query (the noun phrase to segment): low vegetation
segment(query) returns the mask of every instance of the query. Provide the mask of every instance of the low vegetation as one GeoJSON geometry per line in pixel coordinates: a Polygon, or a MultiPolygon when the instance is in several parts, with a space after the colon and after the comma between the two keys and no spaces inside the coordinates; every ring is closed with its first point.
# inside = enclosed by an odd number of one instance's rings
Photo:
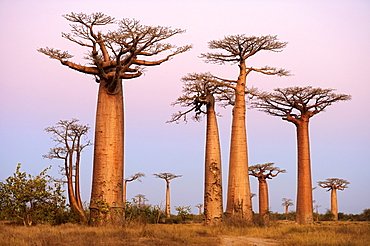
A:
{"type": "Polygon", "coordinates": [[[268,238],[276,241],[277,245],[367,245],[370,240],[370,222],[317,222],[313,225],[298,225],[291,221],[281,221],[279,222],[274,222],[269,226],[260,227],[256,226],[230,226],[227,222],[216,226],[204,226],[200,223],[182,224],[161,224],[129,223],[121,227],[92,227],[70,223],[57,226],[45,225],[39,225],[31,227],[4,225],[0,225],[0,245],[8,246],[15,245],[23,246],[30,245],[41,246],[46,245],[50,246],[77,245],[172,245],[222,245],[222,237],[239,237],[268,238]]]}

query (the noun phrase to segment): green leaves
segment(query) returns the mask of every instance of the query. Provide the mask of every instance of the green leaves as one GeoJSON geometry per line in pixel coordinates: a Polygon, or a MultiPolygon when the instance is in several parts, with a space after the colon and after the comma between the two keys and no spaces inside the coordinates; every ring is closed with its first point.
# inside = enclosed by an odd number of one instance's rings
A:
{"type": "Polygon", "coordinates": [[[15,217],[21,219],[24,225],[30,225],[35,222],[40,221],[48,221],[53,219],[50,211],[57,212],[58,209],[65,209],[65,198],[62,193],[63,193],[60,184],[52,184],[53,180],[46,172],[52,167],[45,168],[39,175],[35,176],[20,171],[21,164],[19,163],[14,174],[6,179],[5,182],[0,182],[0,207],[2,211],[8,213],[10,217],[15,217]]]}

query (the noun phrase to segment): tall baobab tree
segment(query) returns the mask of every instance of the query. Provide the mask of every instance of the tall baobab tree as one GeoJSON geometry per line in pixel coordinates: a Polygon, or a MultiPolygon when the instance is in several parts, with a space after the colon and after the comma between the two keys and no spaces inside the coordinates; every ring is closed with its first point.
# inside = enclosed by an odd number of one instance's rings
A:
{"type": "Polygon", "coordinates": [[[282,117],[282,119],[292,123],[296,126],[297,138],[298,186],[297,191],[296,216],[296,222],[300,224],[308,224],[313,223],[312,184],[311,172],[309,130],[309,122],[311,117],[321,112],[327,107],[336,102],[350,100],[351,96],[343,94],[335,94],[333,89],[314,88],[310,86],[304,87],[276,88],[273,93],[263,92],[258,93],[257,100],[253,102],[253,107],[257,108],[271,115],[282,117]]]}
{"type": "Polygon", "coordinates": [[[269,35],[257,37],[255,36],[248,37],[245,35],[231,35],[219,40],[213,40],[208,43],[208,47],[213,50],[221,50],[221,52],[209,53],[205,53],[201,55],[205,62],[218,64],[222,65],[226,63],[238,64],[239,68],[239,73],[236,80],[225,79],[217,77],[217,82],[221,85],[228,87],[233,90],[234,94],[233,114],[232,123],[230,150],[228,188],[226,213],[230,215],[235,215],[240,217],[247,221],[252,221],[252,214],[249,179],[244,177],[248,171],[248,156],[247,143],[246,120],[246,105],[245,100],[247,80],[247,76],[252,72],[256,72],[268,75],[275,75],[282,76],[289,75],[289,72],[284,69],[279,69],[267,66],[261,68],[257,68],[247,65],[247,59],[262,51],[280,52],[286,47],[287,43],[278,41],[277,37],[269,35]]]}
{"type": "Polygon", "coordinates": [[[134,19],[123,19],[117,22],[113,17],[100,13],[94,13],[89,15],[82,13],[73,13],[62,16],[71,23],[71,33],[63,33],[62,37],[88,50],[86,66],[69,60],[73,57],[66,51],[50,48],[41,48],[37,50],[53,59],[59,60],[61,64],[76,71],[94,76],[96,81],[99,85],[96,116],[93,179],[90,206],[91,223],[95,225],[120,222],[119,215],[123,209],[123,153],[124,121],[122,80],[140,77],[143,73],[143,68],[147,66],[156,66],[168,61],[171,57],[189,50],[192,46],[177,47],[171,44],[162,42],[174,35],[184,33],[184,30],[158,26],[147,26],[134,19]],[[104,33],[98,28],[116,23],[117,30],[104,33]],[[104,213],[104,221],[100,220],[103,214],[98,205],[103,203],[110,208],[108,213],[104,213]]]}
{"type": "Polygon", "coordinates": [[[337,194],[337,190],[341,190],[341,191],[348,187],[348,183],[349,185],[351,183],[346,180],[337,178],[329,178],[324,181],[319,181],[318,184],[320,187],[329,189],[326,191],[331,191],[331,212],[334,216],[334,220],[338,220],[338,211],[337,194]]]}
{"type": "Polygon", "coordinates": [[[209,73],[200,73],[202,74],[192,73],[182,78],[183,86],[183,95],[178,98],[173,104],[188,108],[187,110],[178,112],[172,115],[172,119],[168,122],[177,122],[181,119],[187,122],[187,115],[191,112],[196,113],[193,117],[194,120],[199,121],[202,115],[206,114],[206,129],[205,164],[204,208],[205,222],[207,224],[213,224],[222,221],[223,209],[222,184],[222,177],[221,154],[217,116],[215,109],[215,103],[218,101],[229,100],[230,95],[231,93],[229,87],[220,87],[217,83],[209,82],[214,79],[209,73]]]}
{"type": "Polygon", "coordinates": [[[123,195],[123,199],[124,203],[126,203],[127,197],[127,183],[130,182],[137,180],[140,182],[141,182],[141,179],[139,178],[145,177],[145,174],[140,172],[130,176],[130,178],[124,180],[123,195]]]}
{"type": "Polygon", "coordinates": [[[161,173],[157,174],[153,174],[155,177],[160,178],[165,180],[166,184],[166,204],[165,213],[167,218],[171,217],[170,216],[170,181],[173,179],[180,177],[182,177],[182,175],[177,175],[170,173],[161,173]]]}
{"type": "Polygon", "coordinates": [[[259,183],[259,213],[263,220],[265,224],[269,222],[269,218],[268,214],[269,208],[269,201],[268,188],[267,179],[271,179],[276,176],[280,173],[284,173],[287,171],[277,167],[273,167],[274,163],[267,163],[265,164],[257,164],[249,167],[249,175],[253,176],[257,178],[259,183]]]}
{"type": "Polygon", "coordinates": [[[282,206],[286,207],[285,208],[286,220],[288,220],[289,208],[289,206],[293,206],[293,203],[291,199],[283,198],[282,201],[283,201],[282,206]]]}
{"type": "Polygon", "coordinates": [[[87,138],[87,134],[90,128],[88,125],[78,124],[79,119],[73,119],[69,120],[61,120],[54,126],[45,128],[45,131],[52,134],[52,140],[56,142],[56,146],[50,149],[48,154],[42,156],[45,158],[54,159],[60,159],[64,161],[62,168],[62,172],[66,179],[67,187],[67,192],[71,208],[79,217],[82,222],[86,223],[88,219],[84,210],[80,194],[80,172],[81,154],[84,149],[92,144],[87,138]]]}

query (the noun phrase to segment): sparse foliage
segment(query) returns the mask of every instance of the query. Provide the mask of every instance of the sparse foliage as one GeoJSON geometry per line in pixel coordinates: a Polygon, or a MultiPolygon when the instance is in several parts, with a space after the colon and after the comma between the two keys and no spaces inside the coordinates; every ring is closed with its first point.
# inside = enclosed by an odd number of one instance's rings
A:
{"type": "Polygon", "coordinates": [[[145,174],[140,172],[130,176],[130,178],[125,179],[124,182],[123,193],[124,191],[123,196],[124,201],[126,204],[127,194],[127,183],[130,182],[137,180],[140,182],[142,182],[140,178],[145,177],[145,174]]]}
{"type": "Polygon", "coordinates": [[[207,73],[192,73],[182,78],[183,86],[183,95],[178,98],[173,104],[188,108],[186,111],[180,111],[172,116],[171,122],[177,122],[182,118],[186,123],[187,119],[187,115],[191,112],[195,113],[193,117],[194,120],[199,121],[202,115],[206,114],[206,140],[205,163],[204,205],[205,223],[210,224],[216,223],[222,220],[223,210],[222,183],[222,177],[221,154],[217,118],[217,114],[215,110],[215,102],[228,101],[232,96],[232,91],[227,87],[221,86],[211,74],[207,73]]]}
{"type": "Polygon", "coordinates": [[[81,154],[84,149],[92,144],[87,138],[87,134],[90,128],[88,125],[78,124],[79,120],[77,119],[72,119],[70,120],[61,120],[54,126],[45,128],[45,131],[52,134],[52,139],[56,144],[55,148],[51,148],[48,154],[43,156],[46,158],[53,159],[61,159],[65,163],[61,166],[62,174],[66,179],[68,196],[70,205],[73,211],[79,215],[81,221],[86,223],[88,219],[84,210],[80,194],[80,174],[81,154]]]}
{"type": "Polygon", "coordinates": [[[339,190],[343,191],[345,189],[349,187],[347,186],[351,183],[346,180],[337,178],[329,178],[324,181],[319,181],[318,184],[320,187],[329,189],[326,191],[331,191],[331,214],[333,214],[334,218],[334,220],[338,220],[338,212],[337,195],[336,191],[339,190]]]}
{"type": "Polygon", "coordinates": [[[171,214],[170,211],[170,181],[173,179],[178,178],[183,176],[181,175],[177,175],[170,173],[161,173],[157,174],[152,174],[157,178],[164,179],[166,183],[166,204],[165,213],[167,218],[169,218],[171,214]]]}
{"type": "Polygon", "coordinates": [[[230,154],[227,204],[226,213],[229,215],[235,215],[247,221],[251,222],[252,218],[252,205],[251,201],[249,179],[245,179],[245,175],[248,171],[248,157],[246,131],[246,104],[245,100],[247,79],[248,74],[252,72],[258,72],[267,75],[272,75],[285,76],[289,75],[289,71],[268,66],[258,68],[246,65],[246,60],[261,51],[281,52],[288,43],[279,41],[276,36],[267,35],[259,37],[253,36],[249,37],[245,35],[230,35],[218,40],[213,40],[208,43],[208,47],[213,50],[220,50],[220,52],[207,53],[201,54],[201,58],[210,63],[221,64],[230,63],[238,65],[239,69],[238,79],[234,80],[226,79],[213,76],[212,81],[223,87],[233,91],[233,96],[228,99],[232,99],[233,111],[232,130],[231,135],[230,154]]]}
{"type": "Polygon", "coordinates": [[[263,221],[263,224],[267,224],[269,221],[269,199],[268,190],[267,179],[271,179],[276,176],[280,173],[284,173],[287,171],[274,166],[273,167],[274,163],[266,163],[264,164],[257,164],[249,167],[249,175],[253,176],[257,178],[259,183],[259,213],[263,221]]]}
{"type": "Polygon", "coordinates": [[[294,205],[292,201],[292,199],[284,198],[282,198],[283,203],[281,205],[285,207],[286,220],[288,220],[289,208],[289,206],[293,206],[294,205]]]}
{"type": "Polygon", "coordinates": [[[336,102],[350,100],[351,96],[343,94],[335,94],[333,89],[314,88],[310,86],[305,87],[299,87],[277,88],[272,93],[266,92],[255,93],[255,99],[252,103],[253,107],[274,116],[282,117],[282,119],[291,122],[296,126],[297,134],[298,172],[298,181],[296,211],[297,215],[295,220],[300,224],[313,224],[312,186],[310,155],[309,132],[309,121],[311,117],[323,111],[329,106],[336,102]]]}

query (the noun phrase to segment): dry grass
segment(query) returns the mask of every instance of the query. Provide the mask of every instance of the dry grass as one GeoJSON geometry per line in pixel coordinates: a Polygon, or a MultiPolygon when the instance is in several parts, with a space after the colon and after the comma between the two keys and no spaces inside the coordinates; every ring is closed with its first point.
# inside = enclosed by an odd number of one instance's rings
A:
{"type": "Polygon", "coordinates": [[[42,225],[31,227],[0,225],[0,245],[9,246],[17,245],[22,246],[36,246],[93,245],[104,245],[108,246],[119,245],[185,245],[221,245],[220,235],[269,238],[277,240],[280,245],[369,245],[370,239],[370,226],[369,222],[324,222],[308,226],[301,226],[288,222],[280,222],[267,227],[238,227],[222,225],[218,226],[206,227],[199,224],[169,225],[137,224],[133,224],[123,227],[100,227],[100,228],[67,224],[59,226],[54,226],[42,225]]]}

